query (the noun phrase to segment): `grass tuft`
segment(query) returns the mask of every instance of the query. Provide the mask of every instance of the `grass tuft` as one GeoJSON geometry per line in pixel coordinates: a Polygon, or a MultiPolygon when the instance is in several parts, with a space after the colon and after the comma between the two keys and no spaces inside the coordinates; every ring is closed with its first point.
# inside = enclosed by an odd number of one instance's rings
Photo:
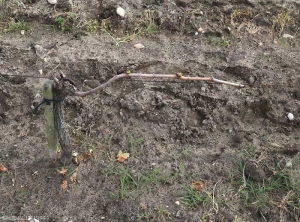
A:
{"type": "Polygon", "coordinates": [[[11,18],[7,25],[6,26],[3,31],[3,33],[11,33],[23,30],[27,30],[29,29],[29,25],[25,22],[23,21],[19,21],[12,18],[11,18]]]}

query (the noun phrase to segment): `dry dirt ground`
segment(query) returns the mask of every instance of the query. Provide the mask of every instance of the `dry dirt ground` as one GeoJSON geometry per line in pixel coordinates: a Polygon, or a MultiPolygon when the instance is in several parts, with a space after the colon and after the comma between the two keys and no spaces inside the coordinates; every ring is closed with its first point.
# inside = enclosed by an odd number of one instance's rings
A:
{"type": "Polygon", "coordinates": [[[300,160],[299,156],[300,110],[300,6],[299,1],[285,1],[219,0],[212,1],[182,0],[130,0],[126,1],[106,0],[75,1],[71,3],[62,0],[55,6],[39,0],[0,0],[0,163],[9,170],[0,174],[0,221],[24,221],[31,215],[40,221],[203,221],[300,221],[300,160]],[[79,165],[53,162],[48,158],[48,152],[43,107],[34,115],[32,108],[42,100],[41,89],[44,79],[21,76],[48,77],[52,74],[59,75],[61,71],[77,84],[80,90],[88,90],[127,70],[133,72],[174,74],[180,72],[187,76],[213,76],[220,79],[245,84],[244,88],[201,82],[179,83],[174,82],[118,81],[97,94],[83,98],[67,97],[64,102],[67,126],[73,149],[82,155],[91,150],[93,157],[79,165]],[[117,161],[116,156],[120,150],[129,153],[130,157],[123,164],[117,161]],[[126,13],[124,19],[115,12],[118,6],[124,8],[126,13]],[[141,42],[146,48],[138,49],[132,46],[141,42]],[[67,171],[65,175],[57,175],[63,166],[67,171]],[[288,113],[295,115],[293,121],[287,118],[288,113]],[[76,171],[76,180],[69,179],[76,171]],[[60,186],[65,179],[67,187],[60,186]],[[42,46],[37,50],[33,50],[36,45],[42,46]]]}

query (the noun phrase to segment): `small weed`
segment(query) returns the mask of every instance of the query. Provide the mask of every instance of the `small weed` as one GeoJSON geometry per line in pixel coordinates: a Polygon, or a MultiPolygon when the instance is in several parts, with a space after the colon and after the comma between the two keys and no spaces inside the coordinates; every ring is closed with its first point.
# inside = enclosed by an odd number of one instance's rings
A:
{"type": "Polygon", "coordinates": [[[142,16],[138,22],[137,27],[138,32],[140,33],[144,33],[153,34],[157,32],[157,27],[154,21],[154,18],[153,11],[149,10],[145,10],[142,16]]]}
{"type": "Polygon", "coordinates": [[[108,153],[107,154],[110,160],[113,160],[113,155],[111,151],[111,144],[113,136],[111,135],[107,137],[106,136],[106,141],[108,148],[108,153]]]}
{"type": "Polygon", "coordinates": [[[82,133],[80,143],[81,143],[81,147],[82,147],[86,150],[92,150],[94,153],[97,147],[96,142],[93,138],[92,138],[82,133]]]}
{"type": "Polygon", "coordinates": [[[85,21],[83,25],[84,29],[88,32],[94,34],[100,29],[100,26],[97,20],[87,20],[89,21],[85,21]]]}
{"type": "Polygon", "coordinates": [[[64,166],[62,167],[67,168],[67,175],[66,173],[67,177],[69,177],[74,173],[77,171],[77,167],[74,165],[70,165],[68,166],[64,166]]]}
{"type": "Polygon", "coordinates": [[[131,194],[133,190],[135,190],[139,188],[139,184],[138,183],[132,176],[130,172],[128,167],[122,167],[120,170],[119,174],[120,176],[120,186],[119,193],[120,199],[124,199],[125,197],[130,195],[131,194]]]}
{"type": "Polygon", "coordinates": [[[65,15],[61,16],[58,17],[54,19],[54,24],[57,29],[63,32],[67,32],[71,31],[75,22],[77,18],[76,14],[72,12],[67,12],[65,15]]]}
{"type": "Polygon", "coordinates": [[[273,18],[273,29],[281,36],[287,23],[291,21],[290,13],[288,12],[281,12],[279,13],[275,16],[273,18]]]}
{"type": "Polygon", "coordinates": [[[240,222],[241,221],[239,217],[237,216],[236,215],[233,222],[240,222]]]}
{"type": "Polygon", "coordinates": [[[15,19],[11,19],[8,23],[6,27],[5,29],[4,27],[3,33],[11,33],[16,32],[22,30],[28,30],[29,28],[28,24],[23,21],[15,21],[15,19]]]}
{"type": "Polygon", "coordinates": [[[161,138],[162,144],[165,144],[163,145],[168,146],[169,145],[171,141],[169,137],[167,136],[162,136],[161,138]]]}
{"type": "Polygon", "coordinates": [[[72,12],[67,12],[67,18],[76,18],[76,13],[72,12]]]}
{"type": "Polygon", "coordinates": [[[209,195],[201,193],[197,191],[190,187],[188,187],[182,195],[183,199],[182,202],[187,205],[190,209],[194,210],[199,204],[202,204],[204,206],[210,202],[211,202],[212,198],[209,195]]]}
{"type": "Polygon", "coordinates": [[[156,27],[154,23],[152,22],[150,23],[149,23],[146,29],[147,33],[152,34],[154,34],[156,31],[156,27]]]}
{"type": "Polygon", "coordinates": [[[62,17],[59,17],[54,20],[58,28],[59,29],[64,32],[68,30],[70,30],[70,29],[65,27],[66,19],[62,17]]]}
{"type": "Polygon", "coordinates": [[[271,60],[271,57],[269,53],[263,52],[262,53],[262,58],[263,58],[269,61],[271,60]]]}
{"type": "Polygon", "coordinates": [[[138,150],[136,149],[141,149],[143,148],[144,140],[142,137],[138,137],[138,136],[134,134],[130,134],[128,135],[130,139],[130,152],[135,152],[138,150]]]}
{"type": "Polygon", "coordinates": [[[166,216],[169,220],[171,217],[171,213],[168,211],[167,210],[165,206],[160,206],[157,211],[157,217],[158,221],[163,221],[167,220],[165,218],[166,216]]]}
{"type": "Polygon", "coordinates": [[[248,22],[252,18],[253,14],[252,10],[249,8],[245,8],[247,9],[243,9],[235,10],[233,11],[230,16],[231,20],[231,24],[234,26],[240,25],[240,24],[244,22],[248,22]]]}
{"type": "Polygon", "coordinates": [[[29,199],[32,194],[30,191],[26,190],[21,190],[16,196],[18,200],[24,203],[27,203],[28,201],[28,197],[29,199]]]}
{"type": "Polygon", "coordinates": [[[138,221],[145,220],[148,222],[149,220],[150,222],[151,217],[151,213],[149,212],[143,212],[145,213],[138,214],[137,219],[138,221]]]}
{"type": "Polygon", "coordinates": [[[154,170],[153,168],[153,171],[148,172],[142,175],[141,175],[140,179],[140,183],[144,184],[148,184],[152,183],[156,185],[160,182],[161,179],[160,174],[160,170],[159,168],[155,168],[154,170]]]}
{"type": "MultiPolygon", "coordinates": [[[[174,174],[164,175],[161,174],[161,170],[158,168],[156,168],[151,171],[140,174],[138,174],[134,177],[131,173],[129,167],[122,167],[117,174],[120,176],[120,185],[118,191],[118,192],[120,199],[124,199],[126,197],[134,195],[137,195],[144,191],[148,189],[152,189],[154,185],[165,184],[169,182],[179,175],[178,174],[174,174]]],[[[116,196],[114,193],[111,195],[116,196]]]]}
{"type": "Polygon", "coordinates": [[[265,5],[263,6],[268,5],[272,4],[272,1],[268,0],[262,0],[258,2],[260,5],[265,5]]]}
{"type": "Polygon", "coordinates": [[[207,42],[210,44],[220,47],[228,47],[230,44],[230,40],[229,40],[225,37],[224,36],[220,37],[217,37],[207,36],[207,42]]]}
{"type": "Polygon", "coordinates": [[[259,33],[261,29],[260,27],[256,25],[252,22],[248,21],[244,22],[243,22],[237,27],[237,31],[242,32],[240,31],[244,30],[253,35],[259,33]]]}
{"type": "Polygon", "coordinates": [[[117,37],[113,36],[113,34],[109,32],[107,28],[102,27],[101,30],[102,31],[108,35],[115,43],[118,48],[120,44],[132,41],[138,34],[140,34],[139,30],[137,33],[130,34],[129,32],[126,32],[126,36],[122,37],[117,37]]]}
{"type": "Polygon", "coordinates": [[[144,187],[148,185],[155,185],[164,184],[168,184],[175,180],[178,177],[179,173],[170,173],[165,175],[162,173],[160,168],[154,168],[152,171],[146,172],[139,176],[139,180],[140,186],[142,186],[144,187]]]}
{"type": "Polygon", "coordinates": [[[281,38],[278,39],[278,41],[279,45],[283,46],[287,46],[288,44],[288,42],[286,38],[281,37],[281,38]]]}
{"type": "Polygon", "coordinates": [[[192,151],[192,147],[190,145],[189,147],[183,150],[182,153],[184,157],[191,157],[193,153],[192,151]]]}
{"type": "Polygon", "coordinates": [[[152,34],[156,32],[156,26],[154,22],[153,15],[153,13],[151,11],[147,10],[144,12],[143,21],[144,19],[144,24],[146,27],[146,31],[148,34],[152,34]]]}
{"type": "Polygon", "coordinates": [[[241,161],[237,161],[239,162],[234,163],[235,169],[231,174],[231,184],[237,187],[239,196],[243,203],[247,207],[255,207],[260,210],[270,206],[275,203],[282,202],[279,204],[275,204],[275,206],[282,206],[293,209],[294,211],[300,208],[299,198],[300,194],[299,189],[299,183],[293,183],[291,179],[288,171],[284,169],[275,174],[267,180],[262,180],[262,182],[257,182],[245,177],[244,172],[244,165],[241,161]],[[283,199],[282,194],[286,194],[283,199]]]}
{"type": "Polygon", "coordinates": [[[15,0],[11,1],[19,7],[21,7],[25,6],[23,2],[21,1],[15,0]]]}

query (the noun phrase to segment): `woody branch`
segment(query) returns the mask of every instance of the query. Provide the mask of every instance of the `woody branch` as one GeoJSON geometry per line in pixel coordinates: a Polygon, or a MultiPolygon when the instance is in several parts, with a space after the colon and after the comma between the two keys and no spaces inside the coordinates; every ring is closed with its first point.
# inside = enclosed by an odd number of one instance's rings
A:
{"type": "Polygon", "coordinates": [[[128,73],[125,73],[114,76],[105,83],[96,87],[96,88],[90,90],[85,92],[76,91],[74,94],[76,96],[83,97],[92,94],[96,93],[104,88],[108,86],[112,83],[120,79],[125,78],[156,78],[169,79],[173,79],[185,81],[200,81],[213,82],[217,83],[224,84],[236,87],[243,88],[245,85],[238,83],[234,83],[222,80],[217,79],[213,77],[196,77],[182,76],[180,73],[176,74],[152,74],[134,73],[126,74],[128,73]]]}

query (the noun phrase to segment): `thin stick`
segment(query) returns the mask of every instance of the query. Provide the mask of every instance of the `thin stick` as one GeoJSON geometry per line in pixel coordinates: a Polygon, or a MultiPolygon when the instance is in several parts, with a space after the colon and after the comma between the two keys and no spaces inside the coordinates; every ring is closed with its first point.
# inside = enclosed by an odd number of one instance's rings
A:
{"type": "Polygon", "coordinates": [[[219,209],[218,206],[218,205],[215,201],[215,191],[217,184],[222,180],[218,180],[220,181],[216,182],[215,186],[214,184],[213,193],[213,199],[212,197],[213,204],[213,208],[217,214],[219,209]],[[216,209],[215,207],[216,205],[216,209]]]}
{"type": "Polygon", "coordinates": [[[108,86],[115,81],[116,81],[123,78],[156,78],[173,79],[187,81],[200,81],[213,82],[217,83],[224,84],[241,88],[243,88],[245,85],[237,83],[234,83],[222,80],[217,79],[213,77],[188,77],[183,76],[180,74],[150,74],[136,73],[132,73],[128,74],[124,73],[120,74],[113,77],[105,83],[95,88],[85,92],[75,92],[74,95],[77,96],[83,97],[97,92],[108,86]]]}

